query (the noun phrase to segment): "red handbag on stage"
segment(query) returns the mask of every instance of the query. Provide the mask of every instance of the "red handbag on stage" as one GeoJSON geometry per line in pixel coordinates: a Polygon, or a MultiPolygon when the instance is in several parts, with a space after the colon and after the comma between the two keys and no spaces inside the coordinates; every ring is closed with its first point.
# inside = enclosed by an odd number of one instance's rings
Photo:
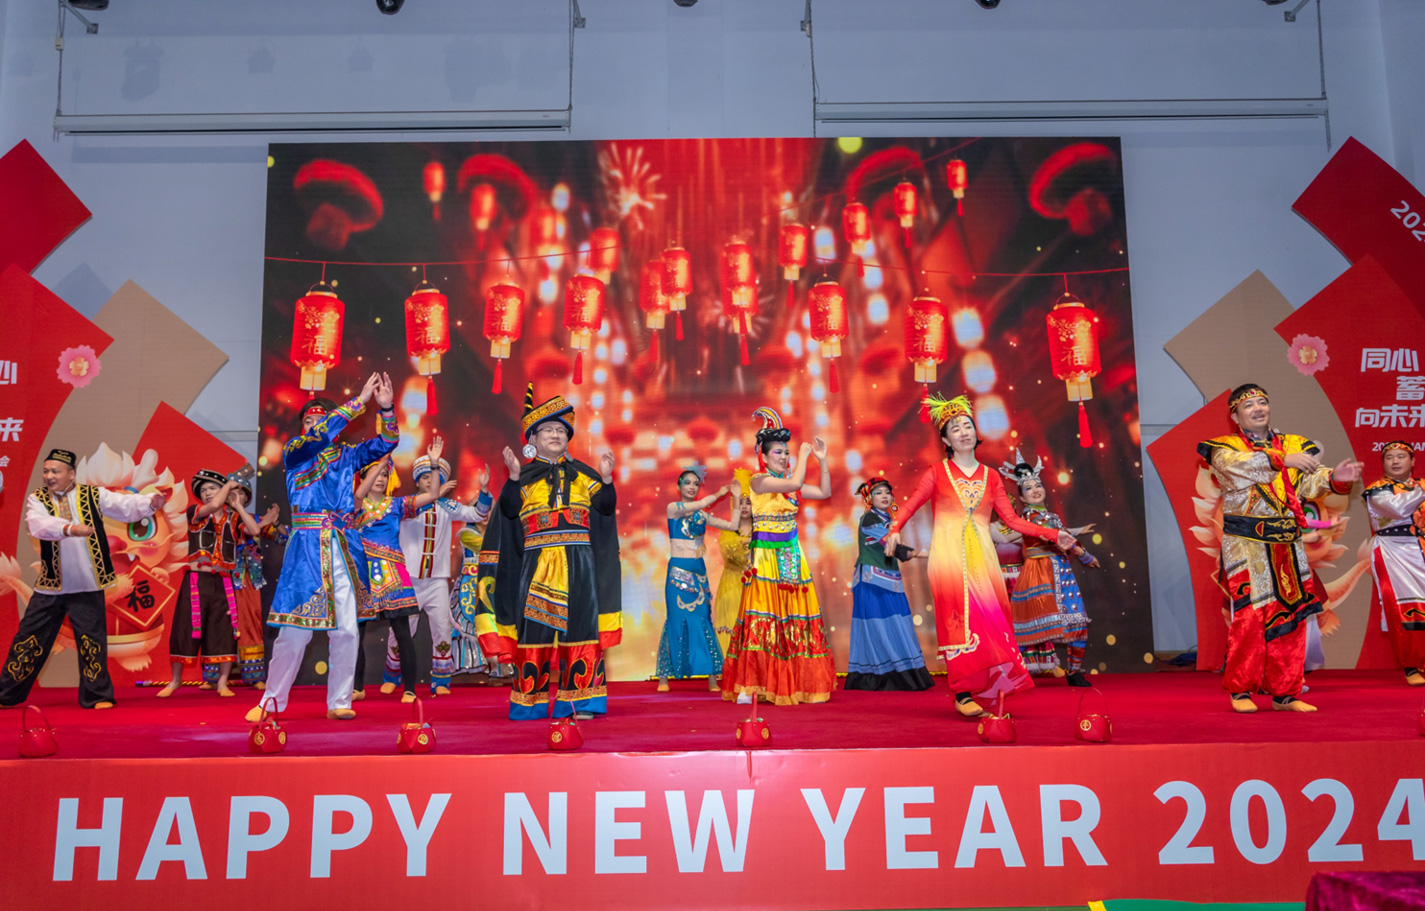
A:
{"type": "Polygon", "coordinates": [[[1014,743],[1017,739],[1017,733],[1011,716],[1005,709],[1005,696],[1002,692],[998,698],[994,712],[981,718],[977,730],[980,739],[985,743],[998,744],[1014,743]]]}
{"type": "Polygon", "coordinates": [[[58,745],[54,730],[49,724],[43,712],[37,705],[29,704],[21,714],[22,730],[19,745],[19,755],[28,758],[37,758],[53,755],[58,752],[58,745]],[[39,714],[41,727],[29,727],[29,710],[33,710],[39,714]]]}
{"type": "Polygon", "coordinates": [[[411,754],[428,753],[434,750],[435,738],[433,727],[424,721],[422,702],[418,697],[414,703],[414,712],[415,720],[402,724],[398,732],[397,753],[411,754]]]}
{"type": "Polygon", "coordinates": [[[756,703],[755,699],[748,719],[739,722],[736,731],[736,739],[739,746],[746,749],[753,749],[769,747],[771,736],[769,723],[756,715],[756,703]]]}
{"type": "Polygon", "coordinates": [[[275,698],[269,697],[262,704],[263,714],[258,723],[250,730],[249,739],[250,752],[257,754],[269,754],[283,752],[287,742],[287,733],[279,724],[277,708],[275,698]],[[271,711],[267,710],[270,703],[271,711]]]}
{"type": "Polygon", "coordinates": [[[1092,687],[1081,696],[1075,731],[1075,738],[1088,742],[1105,743],[1111,742],[1112,736],[1111,719],[1101,711],[1097,713],[1085,712],[1084,703],[1090,694],[1096,694],[1099,698],[1100,705],[1105,707],[1106,699],[1100,691],[1092,687]]]}
{"type": "Polygon", "coordinates": [[[562,751],[570,751],[579,749],[584,742],[574,717],[552,719],[549,728],[547,745],[549,750],[562,751]]]}

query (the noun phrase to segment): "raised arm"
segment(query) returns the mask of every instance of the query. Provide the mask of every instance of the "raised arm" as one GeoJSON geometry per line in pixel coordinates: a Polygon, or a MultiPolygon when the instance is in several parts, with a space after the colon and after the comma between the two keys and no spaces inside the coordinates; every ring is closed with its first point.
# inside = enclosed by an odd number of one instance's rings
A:
{"type": "Polygon", "coordinates": [[[890,533],[898,537],[902,529],[921,507],[933,497],[936,478],[936,468],[931,468],[925,472],[905,503],[902,504],[890,526],[890,533]]]}
{"type": "Polygon", "coordinates": [[[120,493],[101,487],[97,489],[100,511],[104,516],[126,522],[133,522],[153,515],[164,503],[163,494],[120,493]]]}
{"type": "Polygon", "coordinates": [[[752,489],[758,493],[796,493],[802,490],[804,486],[807,467],[807,458],[811,451],[811,444],[803,442],[801,446],[796,466],[790,476],[785,478],[778,478],[768,474],[755,475],[751,481],[752,489]]]}
{"type": "Polygon", "coordinates": [[[222,487],[216,497],[210,502],[196,504],[195,518],[204,519],[221,509],[228,501],[237,484],[235,481],[228,480],[222,487]]]}
{"type": "Polygon", "coordinates": [[[818,460],[820,468],[820,476],[818,484],[814,485],[807,484],[802,487],[802,498],[809,500],[825,500],[831,497],[830,465],[825,441],[819,437],[813,437],[813,453],[818,460]]]}
{"type": "Polygon", "coordinates": [[[311,428],[288,442],[283,453],[283,464],[289,470],[300,467],[311,461],[332,444],[337,437],[353,420],[364,412],[366,404],[374,388],[373,379],[369,379],[361,395],[333,409],[311,428]]]}
{"type": "Polygon", "coordinates": [[[425,491],[409,497],[410,503],[410,515],[403,515],[403,519],[411,517],[419,510],[445,496],[454,490],[457,485],[457,481],[451,480],[442,485],[439,490],[433,490],[425,491]]]}
{"type": "Polygon", "coordinates": [[[31,537],[40,540],[57,541],[69,536],[85,529],[83,537],[93,533],[93,529],[87,526],[77,525],[57,516],[50,515],[37,496],[30,494],[26,501],[26,519],[27,529],[31,537]]]}
{"type": "Polygon", "coordinates": [[[232,496],[230,505],[236,512],[242,525],[244,531],[251,536],[257,536],[262,530],[257,520],[243,507],[240,497],[232,496]]]}
{"type": "Polygon", "coordinates": [[[389,378],[383,375],[383,379],[375,394],[379,408],[379,431],[376,437],[364,441],[355,447],[358,464],[363,465],[370,464],[394,451],[399,441],[399,432],[393,403],[394,397],[389,378]]]}
{"type": "Polygon", "coordinates": [[[591,507],[603,515],[613,515],[617,507],[617,495],[615,485],[610,481],[601,481],[591,493],[590,498],[591,507]]]}
{"type": "Polygon", "coordinates": [[[670,503],[667,509],[668,518],[680,518],[708,508],[715,504],[721,498],[729,493],[730,485],[724,485],[712,494],[695,501],[687,502],[681,501],[670,503]]]}

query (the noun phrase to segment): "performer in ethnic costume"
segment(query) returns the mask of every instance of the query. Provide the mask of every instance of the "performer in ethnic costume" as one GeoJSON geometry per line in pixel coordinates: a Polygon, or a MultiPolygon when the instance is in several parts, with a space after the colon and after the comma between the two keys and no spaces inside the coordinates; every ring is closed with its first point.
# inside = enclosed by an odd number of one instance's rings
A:
{"type": "MultiPolygon", "coordinates": [[[[370,598],[367,608],[359,612],[359,628],[353,700],[364,699],[365,654],[363,644],[370,620],[389,620],[391,636],[398,651],[398,680],[403,686],[402,703],[414,702],[417,671],[413,630],[410,621],[418,616],[420,609],[400,544],[400,527],[438,498],[454,489],[456,483],[452,480],[439,490],[428,488],[413,496],[393,497],[400,482],[389,456],[364,470],[356,494],[359,510],[351,523],[360,533],[367,560],[370,598]]],[[[439,437],[430,449],[438,461],[441,444],[439,437]]]]}
{"type": "Polygon", "coordinates": [[[668,678],[684,679],[695,676],[707,676],[710,690],[717,690],[717,677],[722,672],[723,658],[712,619],[712,594],[703,557],[706,551],[704,540],[707,526],[735,532],[736,526],[731,522],[708,515],[705,511],[730,491],[726,485],[712,495],[697,499],[706,475],[706,466],[696,464],[681,470],[677,482],[680,500],[667,506],[667,516],[670,554],[665,583],[665,622],[657,652],[656,671],[659,692],[669,691],[668,678]]]}
{"type": "Polygon", "coordinates": [[[509,716],[515,720],[545,719],[549,713],[551,667],[557,658],[560,673],[553,716],[587,718],[607,711],[603,651],[621,641],[621,582],[612,453],[603,453],[598,470],[566,455],[574,430],[574,408],[560,395],[535,407],[531,382],[526,395],[523,428],[527,462],[523,466],[507,446],[502,455],[510,473],[488,527],[483,547],[496,552],[491,569],[495,577],[491,602],[476,616],[483,653],[516,665],[509,716]]]}
{"type": "Polygon", "coordinates": [[[1281,433],[1270,427],[1270,407],[1266,391],[1254,383],[1234,388],[1229,398],[1229,412],[1238,432],[1201,442],[1196,451],[1208,464],[1223,494],[1223,532],[1218,580],[1228,599],[1232,616],[1223,681],[1235,712],[1256,712],[1252,697],[1261,688],[1271,694],[1274,709],[1311,713],[1317,709],[1298,698],[1302,690],[1306,643],[1304,623],[1324,608],[1316,595],[1301,536],[1304,528],[1313,527],[1302,511],[1301,499],[1314,499],[1330,491],[1347,494],[1360,471],[1360,463],[1346,459],[1334,471],[1321,465],[1319,445],[1303,437],[1281,433]]]}
{"type": "MultiPolygon", "coordinates": [[[[1057,544],[1035,540],[1023,544],[1024,561],[1010,596],[1010,613],[1017,642],[1027,670],[1032,674],[1047,674],[1067,678],[1069,686],[1090,687],[1082,672],[1089,621],[1082,595],[1068,560],[1057,544]],[[1067,671],[1061,666],[1055,651],[1055,643],[1064,643],[1067,657],[1067,671]]],[[[1014,462],[1007,462],[999,470],[1006,480],[1015,482],[1024,503],[1023,519],[1045,528],[1065,529],[1075,537],[1093,531],[1094,524],[1069,529],[1060,516],[1044,507],[1047,493],[1041,477],[1042,461],[1037,459],[1032,468],[1017,449],[1014,462]]],[[[1097,569],[1100,563],[1079,544],[1068,553],[1086,565],[1097,569]]],[[[1023,542],[1023,536],[1011,531],[1014,540],[1023,542]]]]}
{"type": "Polygon", "coordinates": [[[1414,452],[1410,445],[1401,440],[1386,443],[1382,453],[1384,477],[1364,489],[1364,496],[1372,528],[1372,568],[1382,612],[1382,630],[1388,635],[1397,661],[1404,670],[1407,683],[1416,686],[1425,685],[1425,594],[1425,485],[1413,476],[1414,452]]]}
{"type": "Polygon", "coordinates": [[[897,509],[890,480],[877,476],[861,484],[856,491],[867,508],[859,520],[859,553],[854,571],[852,617],[845,689],[920,691],[933,687],[933,681],[926,667],[906,595],[899,563],[928,555],[900,544],[893,555],[885,553],[885,539],[897,509]]]}
{"type": "Polygon", "coordinates": [[[170,629],[171,680],[156,696],[168,698],[181,686],[184,666],[202,666],[205,689],[215,686],[220,697],[235,696],[228,684],[233,663],[237,660],[238,610],[232,575],[236,567],[238,543],[244,535],[255,535],[260,531],[257,521],[243,508],[229,505],[239,484],[218,471],[198,470],[190,484],[196,502],[187,508],[188,530],[188,568],[181,583],[170,629]]]}
{"type": "MultiPolygon", "coordinates": [[[[462,551],[462,569],[453,613],[455,674],[470,673],[485,673],[492,678],[501,676],[500,662],[492,656],[487,657],[480,648],[476,622],[481,597],[479,568],[484,536],[489,518],[485,521],[468,524],[459,532],[458,538],[462,551]]],[[[487,491],[481,490],[475,507],[488,516],[494,501],[487,491]]],[[[493,575],[489,575],[489,587],[493,587],[493,575]]]]}
{"type": "MultiPolygon", "coordinates": [[[[369,610],[366,554],[358,531],[349,526],[349,518],[356,510],[353,480],[359,470],[394,451],[399,439],[390,377],[373,373],[358,397],[339,407],[325,399],[310,399],[301,412],[302,433],[286,445],[283,456],[293,529],[267,623],[281,629],[273,647],[264,699],[274,698],[277,709],[283,712],[313,630],[327,630],[329,645],[327,681],[328,718],[348,720],[356,716],[351,704],[358,640],[358,614],[369,610]],[[379,435],[354,446],[336,438],[361,413],[374,395],[380,409],[379,435]]],[[[256,723],[262,716],[261,701],[246,717],[256,723]]]]}
{"type": "MultiPolygon", "coordinates": [[[[750,477],[753,520],[749,584],[745,586],[738,616],[724,660],[722,698],[748,704],[758,697],[778,705],[827,702],[836,686],[835,667],[809,568],[799,544],[797,515],[802,501],[828,499],[831,491],[829,461],[825,442],[816,437],[813,444],[802,443],[794,471],[789,450],[791,434],[773,409],[762,407],[753,414],[763,425],[755,437],[761,471],[750,477]],[[805,483],[808,457],[814,453],[820,465],[819,485],[805,483]]],[[[739,471],[739,488],[746,473],[739,471]]]]}
{"type": "MultiPolygon", "coordinates": [[[[467,505],[442,496],[414,517],[400,522],[400,542],[418,604],[428,619],[433,651],[430,691],[432,696],[450,694],[449,684],[455,665],[452,637],[453,623],[450,584],[452,522],[483,523],[488,519],[490,497],[482,511],[478,500],[467,505]]],[[[444,441],[437,435],[431,451],[415,460],[413,474],[418,492],[435,491],[450,480],[451,468],[449,462],[438,457],[444,441]]],[[[402,659],[396,646],[394,626],[387,643],[386,665],[381,692],[390,693],[401,678],[402,659]]],[[[481,494],[488,485],[489,473],[485,468],[480,477],[481,494]]],[[[417,631],[418,615],[408,621],[412,635],[417,631]]]]}
{"type": "Polygon", "coordinates": [[[42,464],[43,485],[26,498],[26,523],[30,536],[39,542],[40,572],[0,673],[0,706],[13,706],[24,702],[41,671],[66,616],[72,625],[79,658],[79,706],[106,710],[114,705],[113,687],[107,665],[106,607],[103,591],[117,582],[102,521],[105,516],[128,523],[147,518],[162,508],[166,497],[157,493],[150,496],[114,492],[96,486],[75,484],[77,457],[72,451],[57,449],[50,452],[42,464]]]}
{"type": "Polygon", "coordinates": [[[726,654],[739,612],[743,590],[747,580],[743,577],[749,565],[752,528],[752,504],[750,488],[742,488],[740,495],[732,498],[732,522],[736,523],[736,530],[720,532],[719,547],[723,560],[723,569],[716,592],[713,609],[713,619],[721,653],[726,654]]]}
{"type": "MultiPolygon", "coordinates": [[[[269,540],[280,546],[286,545],[290,530],[278,524],[281,509],[273,503],[258,523],[258,535],[241,534],[238,540],[235,566],[232,577],[237,606],[239,671],[242,683],[265,689],[266,667],[261,597],[259,592],[266,584],[262,564],[261,540],[269,540]]],[[[238,484],[233,496],[245,511],[252,502],[255,471],[249,463],[227,477],[238,484]]]]}
{"type": "Polygon", "coordinates": [[[984,711],[972,697],[990,698],[1034,685],[1022,664],[1008,617],[1007,595],[989,527],[992,514],[1019,534],[1050,541],[1058,540],[1067,550],[1076,543],[1066,532],[1030,523],[1014,514],[999,474],[976,460],[977,434],[969,399],[962,395],[950,400],[931,395],[926,401],[947,456],[925,474],[892,523],[885,541],[885,552],[892,555],[906,523],[928,501],[934,508],[934,530],[929,552],[929,581],[934,607],[940,655],[944,663],[959,714],[973,718],[984,711]]]}

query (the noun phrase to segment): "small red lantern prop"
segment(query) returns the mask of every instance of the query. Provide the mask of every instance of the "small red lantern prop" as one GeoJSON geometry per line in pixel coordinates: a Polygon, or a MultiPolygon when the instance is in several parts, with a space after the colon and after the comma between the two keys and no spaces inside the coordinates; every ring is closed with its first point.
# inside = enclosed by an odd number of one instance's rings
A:
{"type": "Polygon", "coordinates": [[[1093,397],[1090,379],[1101,372],[1097,335],[1098,317],[1074,295],[1066,291],[1057,301],[1054,307],[1046,317],[1046,323],[1052,368],[1055,377],[1066,382],[1068,400],[1078,402],[1080,447],[1090,448],[1093,443],[1084,402],[1093,397]]]}
{"type": "Polygon", "coordinates": [[[294,316],[293,337],[290,355],[291,362],[300,369],[300,388],[309,392],[309,397],[314,397],[316,391],[325,389],[327,371],[339,363],[344,315],[344,305],[338,298],[332,287],[323,281],[311,287],[306,295],[296,302],[294,316]]]}
{"type": "Polygon", "coordinates": [[[917,193],[914,185],[907,180],[903,180],[894,188],[894,209],[904,233],[904,240],[907,247],[911,247],[911,231],[917,210],[917,193]]]}
{"type": "Polygon", "coordinates": [[[686,302],[693,289],[690,253],[675,244],[664,251],[662,258],[664,265],[663,291],[669,298],[670,311],[675,314],[676,326],[676,340],[683,340],[682,312],[686,309],[686,302]]]}
{"type": "Polygon", "coordinates": [[[523,290],[509,283],[507,278],[487,289],[483,333],[485,338],[491,342],[491,355],[496,361],[491,390],[491,394],[500,394],[502,390],[502,362],[510,356],[511,343],[520,339],[522,332],[523,307],[525,296],[523,290]]]}
{"type": "Polygon", "coordinates": [[[440,204],[446,184],[446,177],[444,168],[440,161],[432,160],[425,167],[423,171],[423,181],[424,189],[433,206],[433,219],[440,220],[440,204]]]}
{"type": "Polygon", "coordinates": [[[848,313],[845,290],[838,284],[827,279],[814,285],[808,296],[811,323],[810,334],[822,347],[822,355],[829,360],[829,380],[831,393],[840,393],[840,388],[836,360],[841,354],[841,340],[848,335],[848,313]]]}
{"type": "Polygon", "coordinates": [[[795,289],[793,283],[799,278],[800,270],[808,265],[810,246],[810,229],[804,225],[792,223],[781,226],[779,236],[778,259],[783,271],[784,280],[788,281],[787,294],[787,306],[789,310],[795,306],[795,289]]]}
{"type": "Polygon", "coordinates": [[[862,255],[871,238],[870,218],[867,206],[858,202],[852,202],[845,206],[842,213],[843,235],[851,251],[855,255],[858,268],[858,275],[864,276],[864,263],[862,255]]]}
{"type": "Polygon", "coordinates": [[[434,377],[441,369],[441,356],[450,349],[447,297],[427,282],[423,281],[405,302],[405,320],[408,354],[416,360],[418,374],[427,377],[427,414],[434,417],[438,414],[434,377]]]}
{"type": "Polygon", "coordinates": [[[664,329],[666,315],[669,311],[670,302],[663,288],[665,267],[662,258],[656,258],[645,263],[641,270],[639,306],[645,315],[645,325],[650,331],[650,350],[652,360],[656,362],[658,358],[658,350],[659,330],[664,329]]]}
{"type": "Polygon", "coordinates": [[[481,183],[472,187],[469,210],[471,224],[476,232],[485,232],[490,228],[498,213],[498,197],[496,189],[488,183],[481,183]]]}
{"type": "Polygon", "coordinates": [[[571,277],[566,284],[564,326],[571,333],[570,344],[576,352],[573,381],[576,386],[583,383],[583,352],[589,349],[593,334],[602,327],[605,307],[605,284],[595,276],[581,273],[571,277]]]}
{"type": "MultiPolygon", "coordinates": [[[[946,361],[948,353],[948,309],[941,300],[929,294],[928,289],[913,299],[908,306],[905,321],[904,351],[906,356],[915,366],[915,382],[926,384],[926,395],[930,384],[937,380],[937,365],[946,361]]],[[[922,423],[929,423],[930,417],[923,393],[920,416],[922,423]]]]}
{"type": "Polygon", "coordinates": [[[733,242],[724,245],[721,269],[723,292],[723,303],[727,313],[734,323],[735,332],[739,335],[740,363],[745,366],[749,364],[747,340],[749,328],[749,317],[757,312],[756,278],[752,250],[749,244],[741,242],[733,242]]]}
{"type": "Polygon", "coordinates": [[[964,161],[957,159],[948,160],[946,167],[947,183],[952,192],[953,196],[957,201],[957,215],[964,217],[964,207],[963,202],[968,184],[968,176],[967,167],[964,161]]]}
{"type": "Polygon", "coordinates": [[[620,236],[616,228],[602,227],[594,230],[590,233],[588,260],[589,267],[600,280],[607,284],[618,267],[619,259],[620,236]]]}

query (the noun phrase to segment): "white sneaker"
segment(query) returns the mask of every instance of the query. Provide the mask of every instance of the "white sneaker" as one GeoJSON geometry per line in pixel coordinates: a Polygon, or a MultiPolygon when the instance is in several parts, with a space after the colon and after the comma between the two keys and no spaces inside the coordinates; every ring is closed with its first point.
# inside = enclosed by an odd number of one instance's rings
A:
{"type": "Polygon", "coordinates": [[[754,701],[753,695],[748,693],[742,693],[737,696],[736,704],[743,705],[751,705],[754,701]]]}

